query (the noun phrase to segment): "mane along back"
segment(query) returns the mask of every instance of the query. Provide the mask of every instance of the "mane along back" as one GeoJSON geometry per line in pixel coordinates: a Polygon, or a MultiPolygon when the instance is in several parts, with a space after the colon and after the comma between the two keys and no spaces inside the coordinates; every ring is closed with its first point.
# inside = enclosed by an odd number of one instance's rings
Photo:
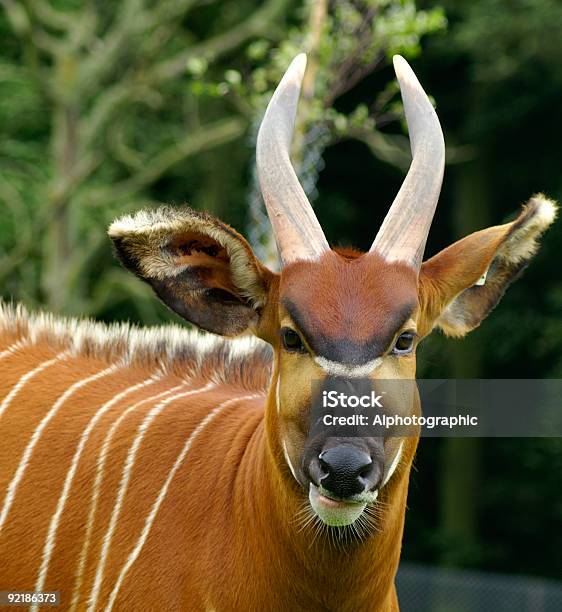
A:
{"type": "Polygon", "coordinates": [[[70,351],[72,356],[97,359],[109,363],[121,362],[133,366],[145,368],[153,372],[157,370],[182,377],[201,377],[218,384],[234,385],[251,391],[266,392],[271,376],[273,354],[269,345],[252,337],[227,339],[207,333],[187,329],[174,324],[146,328],[127,323],[106,324],[88,319],[67,318],[46,313],[30,313],[21,305],[6,304],[0,300],[0,351],[17,342],[26,345],[48,345],[60,351],[70,351]]]}

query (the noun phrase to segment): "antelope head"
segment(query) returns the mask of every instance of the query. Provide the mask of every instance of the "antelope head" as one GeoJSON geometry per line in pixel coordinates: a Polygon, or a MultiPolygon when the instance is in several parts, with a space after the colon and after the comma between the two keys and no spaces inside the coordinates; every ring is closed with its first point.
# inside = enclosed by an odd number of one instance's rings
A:
{"type": "MultiPolygon", "coordinates": [[[[210,216],[187,208],[144,211],[115,221],[108,230],[122,263],[151,285],[158,296],[179,315],[205,330],[228,336],[255,334],[274,348],[275,362],[266,414],[267,439],[280,475],[309,500],[313,512],[327,525],[350,525],[381,492],[406,479],[417,444],[417,437],[343,437],[311,434],[312,382],[322,385],[331,379],[416,380],[416,347],[435,327],[452,336],[462,336],[479,325],[535,253],[539,236],[555,218],[556,206],[540,194],[532,198],[513,222],[472,233],[423,263],[424,248],[440,193],[445,157],[443,133],[432,105],[406,60],[396,55],[393,63],[401,91],[410,137],[413,163],[368,253],[330,248],[291,164],[289,152],[306,58],[299,54],[291,64],[270,101],[257,139],[257,165],[261,188],[277,244],[281,265],[280,273],[272,272],[258,261],[246,240],[230,227],[210,216]]],[[[417,414],[421,411],[415,384],[393,401],[395,412],[417,414]]]]}

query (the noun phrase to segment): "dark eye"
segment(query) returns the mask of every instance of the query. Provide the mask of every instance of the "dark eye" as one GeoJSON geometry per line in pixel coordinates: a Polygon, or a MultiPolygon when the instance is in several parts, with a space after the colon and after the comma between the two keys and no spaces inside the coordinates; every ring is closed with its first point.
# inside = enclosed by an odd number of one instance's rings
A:
{"type": "Polygon", "coordinates": [[[289,328],[281,328],[281,334],[283,345],[286,351],[293,352],[300,352],[304,351],[304,347],[300,337],[295,331],[289,328]]]}
{"type": "Polygon", "coordinates": [[[397,339],[395,345],[393,349],[393,353],[399,355],[406,354],[411,352],[413,348],[415,336],[413,332],[403,332],[397,339]]]}

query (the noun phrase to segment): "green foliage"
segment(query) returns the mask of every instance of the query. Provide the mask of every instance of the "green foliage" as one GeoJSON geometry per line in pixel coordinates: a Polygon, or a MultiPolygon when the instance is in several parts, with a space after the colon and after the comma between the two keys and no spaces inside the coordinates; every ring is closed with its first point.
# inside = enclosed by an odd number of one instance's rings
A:
{"type": "MultiPolygon", "coordinates": [[[[448,167],[437,218],[430,237],[429,254],[471,231],[507,220],[528,196],[540,190],[561,201],[562,183],[559,168],[561,133],[557,118],[561,80],[562,40],[559,35],[562,6],[550,0],[478,0],[470,3],[444,2],[450,27],[446,37],[432,39],[422,58],[438,105],[447,145],[461,143],[470,154],[460,163],[448,167]]],[[[436,559],[457,565],[560,577],[562,568],[558,547],[562,510],[560,503],[560,439],[485,439],[475,448],[465,449],[449,462],[456,440],[422,441],[412,492],[411,507],[424,509],[423,514],[411,513],[405,541],[420,529],[425,532],[404,550],[409,559],[436,559]],[[520,550],[541,552],[521,556],[520,550]],[[449,507],[438,500],[453,500],[449,507]]],[[[562,239],[562,227],[558,221],[545,235],[540,251],[526,273],[507,292],[500,305],[478,329],[460,343],[435,336],[427,340],[418,358],[420,374],[427,377],[560,378],[562,372],[561,277],[556,248],[562,239]]]]}
{"type": "MultiPolygon", "coordinates": [[[[289,2],[285,0],[270,0],[257,7],[253,2],[241,1],[234,12],[188,0],[151,2],[140,0],[97,4],[60,1],[55,7],[44,0],[27,3],[6,2],[0,20],[3,51],[0,60],[0,204],[3,223],[0,232],[0,278],[4,294],[63,313],[110,316],[112,309],[128,301],[136,306],[126,314],[154,321],[161,316],[154,309],[152,297],[112,264],[103,231],[115,215],[170,196],[165,187],[179,171],[195,182],[193,192],[205,193],[205,186],[192,178],[205,154],[242,137],[249,119],[220,95],[211,101],[197,86],[200,75],[213,70],[224,73],[223,57],[236,53],[256,37],[274,35],[289,2]]],[[[200,205],[213,209],[211,198],[201,197],[200,205]]],[[[233,71],[228,73],[229,83],[237,82],[233,71]]],[[[218,84],[216,93],[222,95],[224,87],[218,84]]],[[[174,197],[183,200],[180,190],[174,197]]],[[[240,175],[240,166],[232,172],[240,175]]]]}
{"type": "MultiPolygon", "coordinates": [[[[393,101],[398,88],[393,82],[371,102],[371,110],[363,103],[349,113],[338,112],[333,103],[374,71],[387,65],[394,54],[401,54],[408,58],[416,57],[420,52],[420,42],[423,37],[443,30],[447,25],[442,9],[417,10],[413,0],[371,0],[364,2],[340,1],[330,6],[325,15],[315,19],[313,8],[315,3],[309,0],[301,10],[300,25],[290,28],[279,46],[266,39],[258,39],[246,47],[245,78],[240,71],[227,70],[219,82],[205,79],[206,65],[198,59],[188,68],[199,79],[195,84],[199,92],[204,92],[211,96],[233,95],[239,98],[239,103],[249,104],[259,115],[263,112],[272,92],[291,60],[300,52],[308,50],[313,68],[313,95],[307,100],[306,121],[313,126],[323,121],[330,127],[333,139],[357,136],[359,130],[373,131],[378,116],[388,109],[388,104],[393,101]]],[[[400,112],[400,107],[395,105],[392,110],[400,112]]]]}
{"type": "MultiPolygon", "coordinates": [[[[266,217],[249,210],[248,202],[261,211],[261,201],[252,172],[253,142],[258,123],[273,89],[292,57],[303,50],[309,52],[309,78],[300,107],[293,157],[310,198],[318,193],[318,213],[329,239],[368,247],[410,161],[397,87],[388,68],[391,55],[398,52],[412,60],[423,84],[438,102],[450,163],[428,248],[429,255],[464,234],[501,221],[535,191],[561,200],[559,94],[562,77],[562,5],[554,0],[430,0],[417,7],[412,0],[265,1],[125,0],[121,3],[35,0],[31,2],[3,1],[0,16],[0,277],[2,296],[59,312],[152,323],[172,318],[142,284],[114,263],[104,231],[110,221],[121,213],[161,202],[190,205],[210,211],[241,229],[251,217],[249,233],[257,247],[270,230],[266,217]]],[[[466,450],[451,468],[457,487],[468,488],[465,467],[473,470],[478,485],[456,496],[447,487],[447,441],[423,440],[412,480],[404,554],[410,559],[559,576],[562,571],[558,545],[561,513],[560,440],[485,440],[480,448],[466,450]],[[468,523],[453,531],[443,497],[469,501],[461,510],[468,523]],[[522,556],[519,551],[540,549],[540,553],[522,556]]],[[[547,234],[537,260],[484,324],[461,343],[435,336],[426,342],[418,357],[420,376],[560,377],[562,370],[562,284],[556,247],[562,240],[562,222],[547,234]]]]}
{"type": "Polygon", "coordinates": [[[484,2],[467,3],[463,10],[463,22],[455,29],[454,38],[459,51],[470,53],[474,59],[473,69],[475,77],[479,80],[492,82],[517,76],[523,64],[530,63],[547,68],[548,74],[559,82],[561,76],[554,59],[560,56],[561,47],[560,34],[562,27],[562,7],[557,0],[526,0],[514,2],[510,0],[488,0],[484,2]]]}
{"type": "Polygon", "coordinates": [[[244,170],[251,152],[239,145],[248,125],[255,125],[285,68],[297,53],[307,48],[311,55],[311,85],[306,93],[295,145],[296,158],[302,157],[304,134],[314,125],[325,125],[331,139],[364,138],[381,157],[387,149],[373,135],[376,121],[395,100],[396,86],[386,89],[371,109],[362,103],[348,114],[335,109],[335,101],[375,69],[383,66],[394,52],[417,55],[421,37],[445,26],[442,10],[416,11],[413,1],[337,2],[326,12],[326,2],[311,2],[295,7],[296,21],[289,25],[288,0],[270,0],[259,5],[247,0],[227,9],[216,3],[200,4],[191,0],[151,2],[135,0],[97,6],[66,1],[54,6],[39,0],[32,3],[9,2],[0,20],[6,50],[0,60],[0,161],[0,201],[5,222],[0,230],[0,248],[7,254],[0,264],[0,277],[4,294],[60,312],[111,317],[127,304],[126,315],[149,322],[161,318],[148,291],[112,264],[103,231],[113,217],[151,202],[183,200],[186,191],[193,205],[226,215],[227,220],[243,218],[244,170]],[[228,209],[227,200],[234,192],[240,200],[228,209]],[[228,146],[237,141],[238,153],[228,146]]]}

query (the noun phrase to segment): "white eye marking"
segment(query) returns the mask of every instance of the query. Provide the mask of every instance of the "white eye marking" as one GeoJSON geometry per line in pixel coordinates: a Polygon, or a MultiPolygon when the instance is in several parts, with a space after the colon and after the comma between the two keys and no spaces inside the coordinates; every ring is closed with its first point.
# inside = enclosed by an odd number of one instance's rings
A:
{"type": "Polygon", "coordinates": [[[314,358],[316,362],[321,367],[329,374],[335,376],[358,378],[366,377],[376,368],[380,366],[383,358],[379,357],[364,364],[359,366],[353,366],[342,363],[329,360],[323,357],[318,356],[314,358]]]}
{"type": "Polygon", "coordinates": [[[404,442],[402,441],[394,458],[383,481],[382,488],[386,485],[392,476],[398,465],[400,461],[402,453],[403,447],[404,442]]]}

